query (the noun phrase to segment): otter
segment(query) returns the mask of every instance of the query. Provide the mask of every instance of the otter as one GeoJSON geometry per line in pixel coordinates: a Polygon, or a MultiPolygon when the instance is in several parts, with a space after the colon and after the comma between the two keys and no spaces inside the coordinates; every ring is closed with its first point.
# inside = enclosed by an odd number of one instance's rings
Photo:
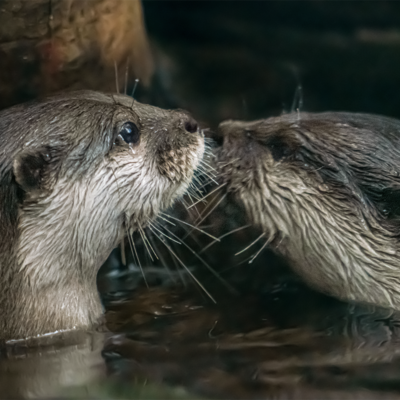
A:
{"type": "Polygon", "coordinates": [[[217,164],[220,178],[231,195],[243,205],[250,220],[263,230],[264,246],[268,245],[284,256],[296,273],[315,289],[343,300],[367,303],[400,310],[400,121],[387,117],[367,114],[338,112],[314,113],[300,112],[250,122],[230,120],[220,123],[219,132],[222,145],[217,152],[217,164]]]}
{"type": "Polygon", "coordinates": [[[86,329],[97,324],[103,312],[96,285],[97,271],[125,234],[144,227],[185,192],[204,153],[204,136],[193,117],[181,110],[164,110],[140,103],[125,95],[112,95],[88,91],[56,95],[36,102],[16,106],[0,112],[0,231],[2,239],[0,243],[0,340],[19,339],[72,329],[86,329]]]}

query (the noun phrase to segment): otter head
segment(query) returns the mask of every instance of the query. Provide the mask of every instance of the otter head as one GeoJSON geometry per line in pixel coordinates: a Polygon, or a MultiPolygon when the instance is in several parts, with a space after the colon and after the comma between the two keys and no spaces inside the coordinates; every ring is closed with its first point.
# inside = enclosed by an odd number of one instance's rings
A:
{"type": "MultiPolygon", "coordinates": [[[[1,212],[3,231],[14,237],[0,251],[4,255],[0,271],[3,278],[10,275],[10,270],[14,271],[13,284],[22,288],[19,293],[14,287],[7,291],[7,297],[14,290],[22,297],[17,306],[19,318],[29,321],[20,330],[12,328],[17,336],[85,325],[98,316],[100,307],[95,281],[98,269],[126,232],[142,228],[184,193],[203,155],[204,138],[195,121],[184,111],[168,111],[140,103],[122,95],[109,95],[93,92],[77,92],[54,97],[35,103],[9,109],[0,114],[0,132],[2,143],[0,155],[0,175],[2,179],[1,212]],[[45,320],[51,318],[55,323],[46,325],[45,320]],[[11,254],[6,248],[14,247],[11,254]]],[[[5,299],[0,297],[0,312],[4,309],[5,299]]]]}
{"type": "Polygon", "coordinates": [[[266,239],[272,247],[285,256],[296,271],[310,284],[320,290],[341,298],[400,308],[400,122],[389,118],[358,114],[336,113],[311,114],[301,113],[250,122],[230,121],[223,122],[219,128],[223,136],[223,145],[218,152],[219,173],[229,192],[244,205],[250,219],[264,230],[266,239]]]}

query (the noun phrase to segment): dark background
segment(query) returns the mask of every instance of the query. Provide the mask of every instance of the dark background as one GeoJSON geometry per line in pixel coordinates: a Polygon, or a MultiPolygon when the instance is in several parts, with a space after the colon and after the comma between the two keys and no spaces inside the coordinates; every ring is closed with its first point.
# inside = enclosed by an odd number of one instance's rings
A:
{"type": "Polygon", "coordinates": [[[301,85],[303,103],[301,110],[312,111],[341,110],[374,113],[400,117],[400,3],[395,1],[166,1],[152,1],[144,0],[143,4],[148,32],[153,43],[158,64],[158,79],[163,89],[157,91],[158,97],[153,102],[165,106],[177,106],[188,108],[199,119],[213,125],[224,119],[254,119],[291,111],[300,104],[296,100],[296,90],[301,85]]]}

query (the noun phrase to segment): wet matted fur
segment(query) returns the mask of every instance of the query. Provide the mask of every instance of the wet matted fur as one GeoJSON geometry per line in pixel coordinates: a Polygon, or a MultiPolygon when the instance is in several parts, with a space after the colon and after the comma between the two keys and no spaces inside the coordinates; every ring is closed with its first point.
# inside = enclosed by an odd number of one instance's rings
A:
{"type": "Polygon", "coordinates": [[[223,145],[218,151],[218,162],[220,178],[226,185],[227,191],[235,196],[244,206],[250,219],[264,230],[266,239],[273,248],[287,258],[294,270],[311,285],[319,290],[343,299],[360,301],[400,309],[400,121],[386,117],[362,114],[340,113],[293,113],[277,117],[250,122],[232,121],[223,122],[219,128],[223,138],[223,145]]]}
{"type": "Polygon", "coordinates": [[[127,231],[143,227],[185,192],[202,157],[204,149],[204,139],[194,120],[183,111],[168,111],[140,103],[122,95],[109,95],[88,91],[59,95],[37,102],[16,106],[0,113],[0,232],[2,239],[0,243],[0,339],[13,339],[73,328],[85,328],[95,323],[103,311],[96,287],[96,275],[99,268],[127,231]]]}

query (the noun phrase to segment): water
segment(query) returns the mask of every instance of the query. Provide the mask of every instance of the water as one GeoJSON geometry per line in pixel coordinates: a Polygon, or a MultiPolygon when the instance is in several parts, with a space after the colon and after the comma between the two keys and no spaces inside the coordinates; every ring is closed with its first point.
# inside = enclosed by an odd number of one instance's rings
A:
{"type": "MultiPolygon", "coordinates": [[[[245,253],[238,261],[229,249],[236,243],[236,248],[243,248],[259,234],[239,230],[236,236],[213,247],[215,254],[207,253],[204,257],[219,258],[221,276],[237,289],[235,295],[211,274],[200,268],[193,270],[216,300],[216,305],[193,284],[185,286],[175,282],[176,278],[154,267],[147,277],[151,287],[145,288],[140,270],[103,268],[98,280],[106,310],[106,330],[63,333],[27,343],[17,342],[3,350],[0,362],[0,397],[12,398],[16,397],[107,398],[172,398],[176,399],[225,398],[249,399],[290,398],[312,399],[329,398],[398,398],[400,391],[400,350],[399,341],[400,317],[392,311],[342,302],[315,292],[307,287],[287,269],[279,258],[267,251],[250,265],[242,262],[251,256],[245,253]]],[[[206,241],[211,239],[198,236],[195,241],[206,241]]],[[[190,257],[182,253],[182,257],[192,264],[190,257]]],[[[167,264],[173,264],[164,253],[167,264]]]]}

